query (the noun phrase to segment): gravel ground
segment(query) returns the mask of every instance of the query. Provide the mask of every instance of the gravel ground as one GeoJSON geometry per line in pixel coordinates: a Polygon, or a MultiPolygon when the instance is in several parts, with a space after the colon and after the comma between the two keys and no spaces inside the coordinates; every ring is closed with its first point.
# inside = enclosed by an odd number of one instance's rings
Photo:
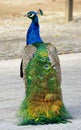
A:
{"type": "Polygon", "coordinates": [[[0,130],[44,130],[42,129],[47,130],[81,130],[81,53],[76,53],[78,54],[72,54],[60,55],[60,60],[62,72],[62,90],[64,103],[66,107],[72,116],[74,118],[70,121],[72,121],[72,123],[62,124],[56,124],[50,125],[52,124],[46,125],[40,125],[34,126],[30,125],[26,126],[17,126],[17,123],[16,112],[21,102],[22,99],[23,101],[24,91],[24,85],[22,80],[19,76],[19,73],[20,59],[8,60],[7,61],[5,60],[0,61],[0,130]]]}
{"type": "MultiPolygon", "coordinates": [[[[75,13],[74,15],[74,19],[72,22],[66,23],[64,17],[64,13],[60,12],[54,13],[55,12],[47,13],[49,12],[44,12],[44,16],[39,16],[40,24],[41,35],[42,39],[46,42],[50,42],[54,44],[57,48],[59,54],[70,53],[74,53],[81,52],[81,13],[75,13]]],[[[5,17],[7,18],[1,18],[0,21],[0,60],[5,59],[9,59],[20,58],[22,55],[22,51],[25,45],[25,40],[26,32],[29,26],[31,21],[30,20],[23,17],[15,18],[9,18],[5,17]]]]}

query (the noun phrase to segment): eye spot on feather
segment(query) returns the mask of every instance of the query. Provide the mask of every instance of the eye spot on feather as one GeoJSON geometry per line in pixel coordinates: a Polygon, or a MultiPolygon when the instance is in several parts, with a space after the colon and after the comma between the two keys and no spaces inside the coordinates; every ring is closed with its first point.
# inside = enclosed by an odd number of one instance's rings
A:
{"type": "Polygon", "coordinates": [[[41,61],[44,62],[46,61],[46,58],[41,58],[41,61]]]}
{"type": "Polygon", "coordinates": [[[45,68],[49,68],[48,63],[47,65],[46,63],[45,68]]]}
{"type": "Polygon", "coordinates": [[[47,59],[48,62],[50,62],[49,56],[47,59]]]}
{"type": "Polygon", "coordinates": [[[51,75],[50,78],[51,81],[55,80],[55,79],[54,75],[51,75]]]}
{"type": "Polygon", "coordinates": [[[42,67],[46,70],[49,70],[50,69],[50,65],[46,64],[42,67]]]}
{"type": "Polygon", "coordinates": [[[55,77],[51,77],[50,79],[51,81],[55,80],[55,77]]]}
{"type": "Polygon", "coordinates": [[[41,51],[37,53],[41,56],[48,57],[48,53],[45,51],[41,51]]]}
{"type": "Polygon", "coordinates": [[[38,74],[38,78],[42,80],[44,78],[44,74],[40,74],[39,76],[38,74]]]}

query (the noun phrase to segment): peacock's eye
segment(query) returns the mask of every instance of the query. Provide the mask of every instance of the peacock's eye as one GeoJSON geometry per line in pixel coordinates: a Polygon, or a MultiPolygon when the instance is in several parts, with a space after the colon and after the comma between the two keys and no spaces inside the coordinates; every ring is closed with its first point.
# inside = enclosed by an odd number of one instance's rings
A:
{"type": "Polygon", "coordinates": [[[29,18],[30,16],[31,18],[35,15],[33,14],[29,14],[29,18]]]}

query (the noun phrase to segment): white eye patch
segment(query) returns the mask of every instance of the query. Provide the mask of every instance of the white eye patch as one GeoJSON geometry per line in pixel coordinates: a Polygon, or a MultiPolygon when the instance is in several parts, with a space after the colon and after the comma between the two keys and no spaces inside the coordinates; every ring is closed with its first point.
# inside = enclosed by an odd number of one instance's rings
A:
{"type": "Polygon", "coordinates": [[[29,16],[31,19],[34,15],[35,14],[30,14],[29,16]]]}

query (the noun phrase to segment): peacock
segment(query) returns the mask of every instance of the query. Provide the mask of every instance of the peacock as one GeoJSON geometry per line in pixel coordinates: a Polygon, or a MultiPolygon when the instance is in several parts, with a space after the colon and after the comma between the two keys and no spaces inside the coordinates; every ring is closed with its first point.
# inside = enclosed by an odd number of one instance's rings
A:
{"type": "Polygon", "coordinates": [[[20,68],[20,75],[23,79],[25,84],[25,97],[21,104],[19,108],[18,114],[19,120],[19,124],[22,125],[29,125],[45,124],[62,123],[66,123],[70,117],[70,115],[66,109],[63,103],[61,88],[61,72],[60,63],[58,55],[57,50],[54,45],[55,44],[48,43],[50,42],[46,43],[41,39],[40,34],[40,32],[38,16],[39,12],[42,16],[43,15],[43,11],[41,10],[38,11],[40,12],[31,11],[27,13],[26,14],[25,16],[29,18],[32,21],[30,26],[27,32],[26,39],[26,45],[23,52],[22,60],[20,68]]]}

